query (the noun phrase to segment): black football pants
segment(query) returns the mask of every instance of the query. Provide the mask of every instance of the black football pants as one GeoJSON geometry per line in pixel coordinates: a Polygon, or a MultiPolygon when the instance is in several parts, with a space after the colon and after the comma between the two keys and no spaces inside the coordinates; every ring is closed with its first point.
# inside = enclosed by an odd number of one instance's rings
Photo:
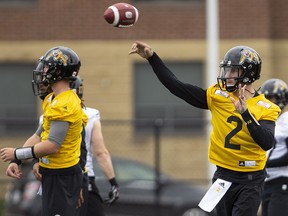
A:
{"type": "Polygon", "coordinates": [[[88,198],[88,203],[87,212],[86,216],[105,216],[104,210],[103,201],[99,193],[99,191],[95,183],[95,178],[93,177],[89,177],[88,198]]]}
{"type": "Polygon", "coordinates": [[[274,192],[266,194],[263,195],[262,204],[262,216],[288,216],[288,195],[287,193],[283,193],[276,191],[278,192],[274,192]]]}
{"type": "Polygon", "coordinates": [[[216,207],[217,215],[220,216],[257,216],[257,213],[260,205],[262,192],[263,190],[263,185],[246,185],[233,183],[228,190],[224,196],[220,201],[216,207]]]}
{"type": "Polygon", "coordinates": [[[42,198],[42,216],[53,216],[57,215],[62,216],[75,216],[76,212],[76,206],[79,196],[82,184],[82,173],[73,173],[75,174],[61,175],[42,175],[42,193],[43,191],[42,198]]]}

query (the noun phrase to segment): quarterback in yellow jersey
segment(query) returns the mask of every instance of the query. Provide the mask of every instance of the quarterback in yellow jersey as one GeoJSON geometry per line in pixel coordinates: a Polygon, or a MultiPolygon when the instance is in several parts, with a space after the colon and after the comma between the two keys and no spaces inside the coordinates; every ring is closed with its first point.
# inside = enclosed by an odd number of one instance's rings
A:
{"type": "Polygon", "coordinates": [[[78,135],[81,134],[83,123],[87,123],[87,116],[83,113],[82,109],[79,109],[79,104],[81,104],[81,101],[77,95],[73,90],[68,90],[59,95],[58,94],[55,98],[53,93],[47,96],[42,105],[44,111],[43,120],[43,131],[41,134],[41,140],[47,140],[49,135],[50,129],[50,121],[64,121],[70,123],[71,127],[69,127],[64,140],[57,154],[53,154],[41,157],[39,162],[41,167],[50,168],[54,169],[57,168],[65,168],[70,167],[75,165],[79,162],[80,152],[80,145],[82,137],[78,135]],[[66,156],[69,155],[69,157],[66,156]]]}
{"type": "Polygon", "coordinates": [[[216,165],[216,170],[213,177],[213,184],[199,204],[202,209],[208,212],[212,211],[216,207],[217,215],[222,216],[256,216],[260,204],[264,180],[266,176],[265,168],[266,158],[266,151],[273,147],[274,143],[274,136],[275,122],[280,112],[280,108],[266,99],[263,94],[260,94],[253,88],[252,83],[260,78],[262,60],[257,52],[253,49],[247,46],[237,46],[230,49],[225,55],[220,65],[220,71],[216,84],[205,90],[197,86],[180,81],[162,61],[149,45],[139,41],[135,41],[129,54],[137,53],[142,57],[147,59],[152,67],[154,72],[163,85],[172,93],[193,106],[203,109],[210,110],[212,117],[212,128],[208,153],[210,162],[216,165]]]}
{"type": "Polygon", "coordinates": [[[76,208],[80,195],[82,185],[83,175],[81,167],[79,163],[81,140],[82,142],[82,131],[86,124],[87,120],[87,116],[82,110],[82,103],[75,92],[70,89],[70,82],[75,80],[79,72],[81,64],[78,55],[71,49],[67,47],[59,46],[50,49],[39,59],[39,63],[37,67],[33,72],[32,86],[35,95],[40,95],[42,91],[43,86],[47,86],[51,87],[52,93],[45,97],[43,104],[43,122],[32,136],[24,143],[23,147],[17,148],[2,148],[0,152],[2,160],[7,161],[11,160],[6,172],[8,176],[16,178],[21,178],[21,171],[19,167],[21,160],[25,160],[31,158],[39,160],[38,170],[33,168],[34,175],[42,184],[42,216],[53,216],[58,215],[65,216],[76,215],[76,208]]]}
{"type": "MultiPolygon", "coordinates": [[[[237,111],[231,102],[230,97],[237,99],[234,93],[222,91],[218,84],[208,88],[207,93],[207,98],[208,106],[212,114],[212,125],[213,129],[210,136],[209,155],[210,161],[214,164],[224,168],[242,172],[258,171],[264,169],[266,160],[266,150],[270,149],[270,145],[266,149],[256,144],[244,122],[243,122],[241,114],[237,111]],[[227,124],[223,124],[223,122],[227,122],[227,124]]],[[[245,100],[246,101],[248,110],[256,121],[262,120],[273,121],[277,118],[279,111],[279,107],[265,98],[263,94],[245,100]]]]}

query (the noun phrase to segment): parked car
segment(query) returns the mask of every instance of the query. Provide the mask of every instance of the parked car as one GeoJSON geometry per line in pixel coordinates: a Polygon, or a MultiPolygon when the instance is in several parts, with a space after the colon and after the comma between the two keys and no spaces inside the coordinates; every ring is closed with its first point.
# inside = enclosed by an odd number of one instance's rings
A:
{"type": "MultiPolygon", "coordinates": [[[[161,172],[159,175],[159,180],[155,179],[156,173],[153,167],[137,161],[117,157],[113,159],[113,163],[120,189],[120,198],[111,207],[105,206],[107,216],[195,216],[201,216],[214,215],[215,213],[207,214],[198,207],[199,202],[206,192],[206,189],[190,184],[173,179],[169,176],[161,172]]],[[[27,165],[23,167],[24,177],[20,180],[14,180],[9,187],[6,194],[4,207],[5,211],[4,216],[41,216],[41,197],[37,194],[40,184],[34,177],[31,171],[31,167],[27,165]]],[[[96,183],[103,198],[107,197],[110,185],[95,161],[96,183]]]]}

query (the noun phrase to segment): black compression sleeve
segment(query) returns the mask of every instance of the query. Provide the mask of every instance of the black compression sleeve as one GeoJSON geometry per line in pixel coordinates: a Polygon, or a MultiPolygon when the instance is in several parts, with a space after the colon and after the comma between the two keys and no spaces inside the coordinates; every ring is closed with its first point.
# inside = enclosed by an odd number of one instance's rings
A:
{"type": "Polygon", "coordinates": [[[241,114],[243,119],[244,120],[249,131],[253,139],[262,149],[266,151],[270,149],[274,146],[275,142],[274,135],[275,123],[276,122],[263,120],[258,122],[251,114],[248,109],[243,113],[241,114]]]}
{"type": "MultiPolygon", "coordinates": [[[[287,166],[288,164],[288,152],[287,150],[286,152],[286,153],[280,157],[279,158],[271,159],[268,158],[268,160],[266,164],[266,167],[269,168],[276,167],[287,166]]],[[[288,150],[288,138],[285,139],[287,149],[288,150]]]]}
{"type": "Polygon", "coordinates": [[[154,52],[153,54],[148,60],[154,72],[160,81],[171,93],[184,100],[193,106],[204,109],[208,109],[206,93],[206,90],[203,89],[197,86],[192,85],[187,83],[184,83],[177,79],[177,77],[171,72],[169,68],[167,68],[158,55],[154,52]]]}
{"type": "Polygon", "coordinates": [[[267,161],[266,166],[268,168],[276,167],[287,166],[288,164],[288,152],[286,153],[281,157],[276,159],[270,160],[267,161]]]}

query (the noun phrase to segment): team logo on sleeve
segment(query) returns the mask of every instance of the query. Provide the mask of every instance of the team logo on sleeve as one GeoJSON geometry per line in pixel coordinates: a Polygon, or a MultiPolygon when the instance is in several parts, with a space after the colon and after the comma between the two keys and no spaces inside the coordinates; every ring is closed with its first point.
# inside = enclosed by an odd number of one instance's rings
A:
{"type": "Polygon", "coordinates": [[[265,102],[260,100],[260,101],[257,102],[257,105],[262,106],[268,109],[269,108],[271,107],[271,104],[265,102]]]}
{"type": "Polygon", "coordinates": [[[227,98],[229,97],[229,93],[226,92],[219,89],[218,88],[215,92],[215,95],[218,95],[223,96],[227,98]]]}

